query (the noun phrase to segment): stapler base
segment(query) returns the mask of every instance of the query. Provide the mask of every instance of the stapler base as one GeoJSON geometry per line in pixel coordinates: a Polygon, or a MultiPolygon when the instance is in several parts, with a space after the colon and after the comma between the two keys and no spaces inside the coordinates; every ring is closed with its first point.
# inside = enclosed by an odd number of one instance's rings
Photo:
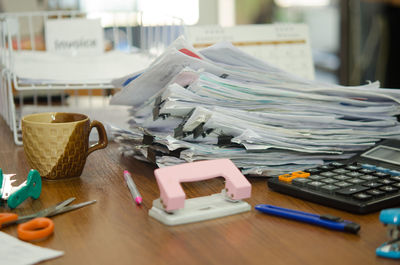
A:
{"type": "Polygon", "coordinates": [[[149,211],[149,215],[163,223],[170,226],[201,221],[217,218],[249,211],[252,207],[246,202],[241,200],[237,201],[228,201],[224,193],[220,193],[202,197],[187,199],[185,201],[185,207],[174,211],[172,214],[165,211],[159,199],[153,200],[153,206],[149,211]]]}

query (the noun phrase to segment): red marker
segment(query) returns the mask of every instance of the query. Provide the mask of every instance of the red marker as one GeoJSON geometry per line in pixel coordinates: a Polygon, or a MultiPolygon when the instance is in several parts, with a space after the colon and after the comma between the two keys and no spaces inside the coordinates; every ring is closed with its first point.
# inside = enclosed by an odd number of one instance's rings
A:
{"type": "Polygon", "coordinates": [[[179,50],[181,52],[189,56],[200,59],[202,58],[198,56],[198,55],[191,51],[185,48],[183,48],[179,50]]]}

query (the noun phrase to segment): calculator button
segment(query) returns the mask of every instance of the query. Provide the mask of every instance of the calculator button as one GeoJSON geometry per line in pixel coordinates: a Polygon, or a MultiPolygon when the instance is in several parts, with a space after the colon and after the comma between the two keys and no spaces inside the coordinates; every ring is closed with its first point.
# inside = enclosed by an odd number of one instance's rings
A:
{"type": "Polygon", "coordinates": [[[389,179],[382,179],[378,180],[378,182],[383,184],[388,185],[394,183],[394,181],[389,179]]]}
{"type": "Polygon", "coordinates": [[[321,180],[319,180],[327,184],[332,184],[338,182],[338,180],[333,178],[326,178],[321,180]]]}
{"type": "Polygon", "coordinates": [[[321,180],[326,179],[320,175],[312,175],[308,177],[310,178],[308,179],[317,180],[321,180]]]}
{"type": "Polygon", "coordinates": [[[400,182],[398,182],[392,185],[393,186],[400,189],[400,182]]]}
{"type": "Polygon", "coordinates": [[[353,185],[349,183],[344,181],[339,182],[335,183],[335,185],[343,188],[353,185]]]}
{"type": "Polygon", "coordinates": [[[367,190],[368,190],[368,188],[363,186],[357,185],[353,185],[355,186],[348,187],[337,191],[335,192],[341,195],[350,195],[367,190]]]}
{"type": "Polygon", "coordinates": [[[379,189],[386,192],[390,193],[397,192],[398,190],[398,188],[391,186],[382,186],[384,187],[380,187],[379,189]]]}
{"type": "Polygon", "coordinates": [[[390,177],[390,174],[382,172],[376,172],[371,174],[380,178],[385,178],[390,177]]]}
{"type": "Polygon", "coordinates": [[[292,175],[292,176],[305,178],[310,176],[310,173],[302,171],[296,171],[291,173],[292,175]]]}
{"type": "Polygon", "coordinates": [[[375,172],[375,171],[370,169],[364,168],[363,168],[359,170],[360,173],[367,174],[371,174],[375,172]]]}
{"type": "Polygon", "coordinates": [[[335,168],[339,168],[345,166],[345,164],[335,161],[336,162],[333,162],[329,163],[329,165],[335,168]]]}
{"type": "Polygon", "coordinates": [[[345,175],[337,175],[333,177],[338,180],[343,180],[341,181],[345,180],[350,179],[350,177],[345,175]]]}
{"type": "Polygon", "coordinates": [[[288,182],[290,182],[296,177],[294,177],[290,174],[283,174],[284,175],[281,175],[277,178],[281,181],[288,182]]]}
{"type": "Polygon", "coordinates": [[[400,171],[394,170],[389,170],[391,171],[387,172],[393,176],[400,176],[400,171]]]}
{"type": "Polygon", "coordinates": [[[370,187],[370,188],[374,188],[381,187],[383,184],[376,182],[368,182],[370,183],[363,184],[363,186],[370,187]]]}
{"type": "Polygon", "coordinates": [[[308,183],[307,182],[307,186],[313,189],[317,189],[322,186],[326,184],[325,183],[318,181],[312,181],[308,183]]]}
{"type": "Polygon", "coordinates": [[[376,166],[375,165],[367,164],[362,164],[362,168],[368,169],[371,170],[375,170],[376,168],[376,166]]]}
{"type": "Polygon", "coordinates": [[[364,176],[360,176],[360,178],[368,181],[371,180],[377,180],[378,178],[378,177],[370,175],[362,175],[364,176]]]}
{"type": "Polygon", "coordinates": [[[339,168],[332,171],[333,172],[334,172],[338,174],[343,174],[351,171],[348,170],[343,168],[339,168]]]}
{"type": "Polygon", "coordinates": [[[376,167],[376,169],[375,170],[379,172],[388,173],[389,175],[390,169],[382,167],[376,167]]]}
{"type": "Polygon", "coordinates": [[[301,177],[304,178],[309,176],[311,174],[301,171],[297,171],[289,174],[284,174],[279,176],[278,179],[281,181],[290,183],[293,179],[301,177]]]}
{"type": "Polygon", "coordinates": [[[381,191],[377,189],[372,189],[365,192],[371,195],[377,197],[382,196],[386,194],[384,191],[381,191]]]}
{"type": "Polygon", "coordinates": [[[292,180],[292,184],[296,186],[305,186],[305,184],[311,181],[310,179],[306,178],[296,178],[292,180]]]}
{"type": "Polygon", "coordinates": [[[363,175],[363,174],[356,171],[352,171],[345,174],[348,176],[353,177],[358,177],[363,175]]]}
{"type": "Polygon", "coordinates": [[[362,167],[360,165],[356,164],[351,164],[353,165],[349,165],[345,168],[352,171],[356,171],[361,169],[362,167]]]}
{"type": "Polygon", "coordinates": [[[353,194],[353,198],[355,198],[355,199],[364,201],[369,200],[373,198],[374,197],[370,195],[365,193],[358,193],[354,195],[353,194]]]}
{"type": "Polygon", "coordinates": [[[329,165],[322,165],[317,168],[320,169],[322,171],[328,171],[334,169],[334,167],[329,165]]]}
{"type": "Polygon", "coordinates": [[[400,182],[400,176],[392,176],[390,179],[394,181],[396,181],[400,182]]]}
{"type": "Polygon", "coordinates": [[[339,189],[339,187],[331,184],[327,185],[320,186],[322,187],[320,189],[326,192],[330,193],[338,189],[339,189]]]}
{"type": "Polygon", "coordinates": [[[367,181],[362,179],[356,178],[352,179],[346,181],[354,184],[358,184],[366,182],[367,181]]]}
{"type": "Polygon", "coordinates": [[[330,171],[326,171],[328,172],[324,172],[320,173],[321,176],[328,177],[332,177],[338,174],[335,173],[330,171]]]}
{"type": "Polygon", "coordinates": [[[318,174],[322,171],[320,169],[316,168],[308,168],[310,169],[306,169],[302,171],[307,172],[311,174],[318,174]]]}

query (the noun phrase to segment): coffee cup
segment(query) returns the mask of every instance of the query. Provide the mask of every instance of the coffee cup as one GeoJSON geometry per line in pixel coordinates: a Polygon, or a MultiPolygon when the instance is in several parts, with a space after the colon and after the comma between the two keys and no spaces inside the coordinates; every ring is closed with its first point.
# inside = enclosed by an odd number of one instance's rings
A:
{"type": "Polygon", "coordinates": [[[25,153],[30,167],[39,171],[42,178],[54,180],[79,177],[83,170],[88,155],[94,151],[105,148],[108,143],[107,135],[104,127],[102,123],[96,120],[90,121],[87,115],[76,113],[52,112],[25,115],[22,119],[22,139],[25,153]],[[97,129],[99,137],[98,142],[89,147],[89,137],[90,133],[93,128],[97,129]]]}

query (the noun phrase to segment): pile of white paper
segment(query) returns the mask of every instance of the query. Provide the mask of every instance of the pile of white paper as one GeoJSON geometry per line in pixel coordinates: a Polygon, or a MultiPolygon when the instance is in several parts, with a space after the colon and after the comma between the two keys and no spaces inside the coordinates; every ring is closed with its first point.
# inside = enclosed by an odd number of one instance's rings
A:
{"type": "Polygon", "coordinates": [[[115,130],[123,151],[131,154],[140,159],[152,161],[161,167],[174,164],[199,160],[221,158],[230,158],[246,175],[270,176],[310,167],[329,161],[349,158],[357,152],[373,145],[382,138],[399,138],[400,125],[396,117],[400,112],[400,94],[398,90],[379,88],[378,82],[356,87],[346,87],[303,79],[272,66],[239,50],[229,43],[220,43],[197,52],[181,37],[174,43],[144,71],[134,73],[114,82],[117,85],[124,84],[123,89],[112,98],[111,103],[116,104],[131,105],[130,130],[115,130]]]}
{"type": "Polygon", "coordinates": [[[114,79],[144,68],[150,64],[151,58],[147,55],[139,53],[126,53],[118,51],[111,51],[96,55],[79,55],[75,56],[60,54],[44,51],[27,51],[14,51],[12,54],[13,63],[12,72],[17,76],[18,80],[21,84],[35,84],[39,83],[54,84],[76,84],[99,83],[105,83],[109,84],[114,79]]]}

